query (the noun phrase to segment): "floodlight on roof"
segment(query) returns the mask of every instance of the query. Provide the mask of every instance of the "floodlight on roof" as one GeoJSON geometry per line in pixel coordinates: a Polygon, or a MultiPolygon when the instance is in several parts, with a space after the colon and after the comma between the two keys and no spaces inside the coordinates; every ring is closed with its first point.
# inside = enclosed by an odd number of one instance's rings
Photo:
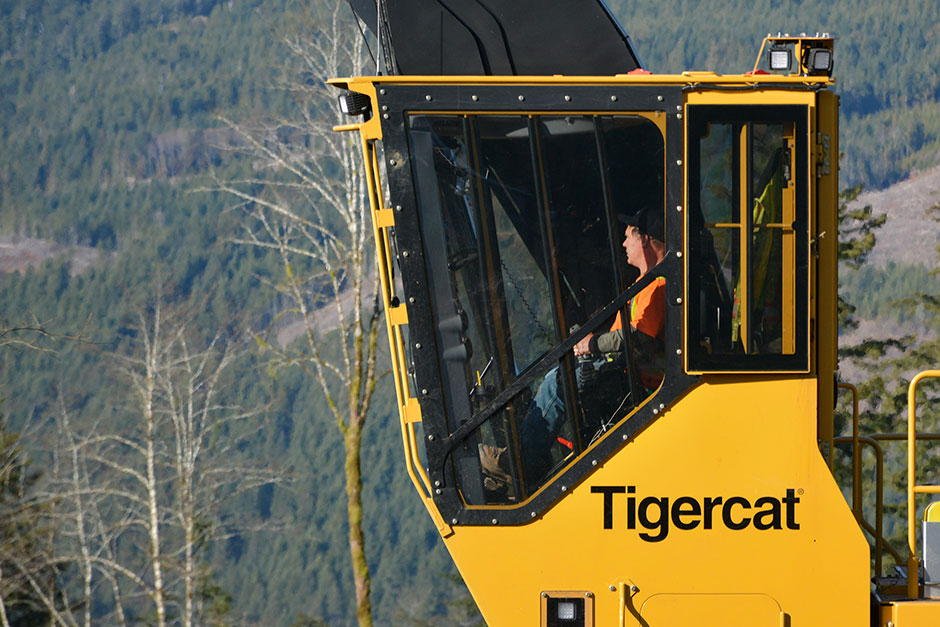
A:
{"type": "Polygon", "coordinates": [[[833,63],[831,49],[820,47],[812,47],[807,50],[805,54],[805,68],[808,73],[816,75],[831,75],[833,63]]]}
{"type": "Polygon", "coordinates": [[[786,71],[791,69],[792,63],[792,54],[790,49],[784,46],[779,47],[775,46],[770,49],[769,54],[770,66],[772,70],[781,71],[786,71]]]}

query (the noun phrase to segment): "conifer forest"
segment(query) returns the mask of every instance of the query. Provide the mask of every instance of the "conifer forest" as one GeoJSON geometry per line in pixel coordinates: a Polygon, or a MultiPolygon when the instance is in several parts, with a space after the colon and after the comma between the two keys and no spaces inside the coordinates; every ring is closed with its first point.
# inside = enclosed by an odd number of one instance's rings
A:
{"type": "MultiPolygon", "coordinates": [[[[383,317],[375,293],[375,265],[356,138],[329,130],[339,122],[335,93],[323,82],[334,76],[375,73],[349,3],[313,0],[0,0],[0,611],[2,625],[362,625],[364,611],[376,625],[479,625],[483,622],[405,472],[383,317]],[[361,508],[347,502],[346,458],[351,446],[362,451],[361,508]],[[361,519],[364,558],[350,560],[351,519],[361,519]],[[367,568],[372,605],[356,604],[358,568],[367,568]]],[[[940,365],[940,199],[935,190],[879,206],[899,186],[940,179],[940,5],[932,0],[889,3],[756,0],[752,3],[608,0],[646,66],[654,72],[750,71],[762,39],[770,31],[834,32],[836,90],[840,96],[841,240],[842,378],[860,387],[864,430],[899,431],[912,372],[940,365]]],[[[940,410],[924,411],[925,430],[940,427],[940,410]]],[[[903,508],[900,487],[885,500],[903,508]]],[[[940,457],[924,473],[940,471],[940,457]]]]}

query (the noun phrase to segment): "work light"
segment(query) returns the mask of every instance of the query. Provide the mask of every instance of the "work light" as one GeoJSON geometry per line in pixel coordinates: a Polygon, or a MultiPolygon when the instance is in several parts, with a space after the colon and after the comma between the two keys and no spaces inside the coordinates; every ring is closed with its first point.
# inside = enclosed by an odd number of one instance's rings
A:
{"type": "Polygon", "coordinates": [[[786,47],[775,47],[770,49],[770,66],[772,70],[790,70],[792,65],[792,57],[790,49],[786,47]]]}
{"type": "Polygon", "coordinates": [[[542,615],[546,618],[543,624],[547,627],[585,627],[593,622],[588,623],[584,597],[562,597],[547,599],[546,613],[542,615]]]}
{"type": "Polygon", "coordinates": [[[806,68],[809,73],[814,74],[829,74],[832,69],[832,51],[826,48],[810,48],[806,54],[806,68]]]}
{"type": "MultiPolygon", "coordinates": [[[[350,91],[346,91],[337,98],[340,106],[341,112],[346,115],[354,116],[363,115],[371,112],[371,101],[369,97],[361,93],[350,91]]],[[[368,119],[368,114],[365,119],[368,119]]]]}

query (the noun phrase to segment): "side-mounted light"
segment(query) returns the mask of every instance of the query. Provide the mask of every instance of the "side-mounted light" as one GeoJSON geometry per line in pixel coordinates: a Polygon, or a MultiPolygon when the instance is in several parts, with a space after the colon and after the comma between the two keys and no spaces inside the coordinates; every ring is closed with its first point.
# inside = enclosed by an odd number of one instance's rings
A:
{"type": "Polygon", "coordinates": [[[370,119],[372,110],[371,100],[367,95],[352,91],[346,91],[338,96],[338,100],[341,112],[346,115],[353,116],[363,115],[365,120],[370,119]]]}

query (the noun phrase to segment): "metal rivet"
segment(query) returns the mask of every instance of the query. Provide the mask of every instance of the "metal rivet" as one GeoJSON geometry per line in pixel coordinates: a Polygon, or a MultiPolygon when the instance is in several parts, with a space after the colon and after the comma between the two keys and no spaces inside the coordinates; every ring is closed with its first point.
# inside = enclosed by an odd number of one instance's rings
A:
{"type": "Polygon", "coordinates": [[[414,305],[415,301],[414,297],[409,297],[408,302],[414,305]]]}
{"type": "Polygon", "coordinates": [[[682,114],[681,113],[677,113],[676,116],[677,119],[681,119],[682,118],[682,114]]]}
{"type": "Polygon", "coordinates": [[[610,591],[616,591],[616,586],[614,585],[610,585],[609,588],[610,591]]]}
{"type": "Polygon", "coordinates": [[[393,166],[397,164],[397,161],[393,159],[389,159],[389,164],[393,166]]]}
{"type": "Polygon", "coordinates": [[[382,111],[388,111],[388,106],[384,105],[381,108],[382,111]]]}
{"type": "Polygon", "coordinates": [[[442,494],[442,490],[438,489],[436,489],[435,492],[437,495],[441,495],[442,494]]]}
{"type": "Polygon", "coordinates": [[[439,480],[436,480],[434,483],[436,487],[439,487],[441,484],[439,480]]]}
{"type": "Polygon", "coordinates": [[[664,97],[662,95],[658,95],[657,97],[657,101],[662,102],[664,101],[664,97]]]}
{"type": "Polygon", "coordinates": [[[530,512],[530,517],[534,518],[538,514],[534,511],[530,512]]]}
{"type": "Polygon", "coordinates": [[[659,409],[654,408],[652,411],[653,415],[657,415],[659,413],[658,410],[659,409]]]}
{"type": "Polygon", "coordinates": [[[659,406],[660,410],[664,409],[665,407],[665,405],[661,403],[659,406]]]}
{"type": "Polygon", "coordinates": [[[406,258],[409,257],[410,253],[407,251],[402,251],[401,255],[406,258]]]}
{"type": "Polygon", "coordinates": [[[395,208],[396,211],[401,211],[402,209],[401,205],[396,205],[395,208]]]}
{"type": "Polygon", "coordinates": [[[676,352],[677,355],[681,355],[682,354],[682,350],[681,349],[677,349],[676,352]]]}
{"type": "Polygon", "coordinates": [[[421,349],[422,347],[421,343],[416,343],[415,346],[416,349],[421,349]]]}
{"type": "Polygon", "coordinates": [[[495,525],[498,524],[498,520],[494,518],[494,519],[491,520],[491,523],[495,525]]]}
{"type": "Polygon", "coordinates": [[[385,95],[386,94],[386,90],[384,88],[379,90],[381,95],[385,95]]]}
{"type": "Polygon", "coordinates": [[[384,113],[383,115],[383,119],[389,119],[389,115],[388,113],[384,113]]]}
{"type": "Polygon", "coordinates": [[[680,160],[682,159],[678,160],[677,159],[676,164],[679,166],[683,165],[682,164],[682,160],[680,160]]]}
{"type": "Polygon", "coordinates": [[[471,96],[472,101],[478,101],[479,99],[479,97],[475,94],[471,96]]]}
{"type": "Polygon", "coordinates": [[[638,591],[638,587],[635,585],[631,585],[630,588],[631,592],[635,593],[638,591]]]}
{"type": "Polygon", "coordinates": [[[683,211],[682,210],[682,206],[676,206],[676,210],[679,212],[683,211]]]}
{"type": "Polygon", "coordinates": [[[524,101],[525,99],[524,95],[519,94],[518,99],[520,101],[524,101]]]}
{"type": "Polygon", "coordinates": [[[432,96],[430,95],[426,95],[425,97],[426,101],[430,101],[432,100],[432,96]]]}
{"type": "Polygon", "coordinates": [[[585,592],[584,596],[587,597],[591,597],[591,592],[585,592]]]}
{"type": "Polygon", "coordinates": [[[458,519],[454,518],[452,520],[452,524],[456,525],[458,523],[458,519]]]}
{"type": "Polygon", "coordinates": [[[682,110],[682,106],[680,105],[676,105],[676,109],[677,111],[681,111],[682,110]]]}
{"type": "Polygon", "coordinates": [[[428,390],[426,389],[422,389],[421,391],[422,395],[426,395],[428,394],[428,390]]]}
{"type": "Polygon", "coordinates": [[[676,256],[680,258],[682,257],[682,253],[681,251],[677,251],[676,256]]]}
{"type": "Polygon", "coordinates": [[[628,438],[628,436],[627,434],[623,434],[622,438],[625,442],[628,438]]]}
{"type": "Polygon", "coordinates": [[[567,488],[567,487],[563,485],[562,487],[561,485],[561,490],[562,492],[566,492],[567,488]]]}
{"type": "Polygon", "coordinates": [[[680,297],[678,298],[676,298],[676,304],[681,304],[682,302],[682,298],[680,297]]]}
{"type": "Polygon", "coordinates": [[[570,102],[571,100],[571,99],[570,95],[566,95],[565,94],[564,99],[566,102],[570,102]]]}
{"type": "Polygon", "coordinates": [[[592,460],[592,466],[597,466],[597,460],[592,460]]]}
{"type": "Polygon", "coordinates": [[[427,436],[427,438],[429,441],[433,441],[434,439],[434,438],[433,434],[431,434],[427,436]]]}
{"type": "Polygon", "coordinates": [[[611,101],[616,102],[617,100],[617,96],[615,95],[613,95],[610,97],[611,101]]]}
{"type": "Polygon", "coordinates": [[[548,597],[548,594],[546,592],[542,592],[541,595],[541,597],[546,598],[548,597]]]}

